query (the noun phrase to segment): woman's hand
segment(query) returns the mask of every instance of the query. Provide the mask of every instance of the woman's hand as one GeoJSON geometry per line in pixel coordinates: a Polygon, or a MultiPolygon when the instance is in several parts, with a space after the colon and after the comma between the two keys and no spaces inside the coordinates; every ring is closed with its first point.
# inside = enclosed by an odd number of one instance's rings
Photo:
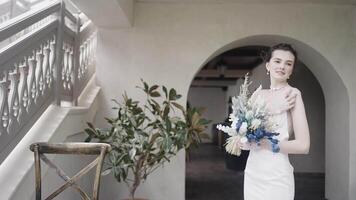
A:
{"type": "Polygon", "coordinates": [[[262,147],[258,145],[254,142],[250,143],[251,142],[242,142],[240,141],[239,143],[240,149],[244,150],[248,150],[259,149],[262,147]]]}
{"type": "Polygon", "coordinates": [[[239,143],[240,149],[245,150],[251,150],[253,146],[252,145],[251,143],[247,142],[243,143],[240,141],[239,143]]]}
{"type": "Polygon", "coordinates": [[[285,94],[284,95],[282,110],[287,110],[292,109],[295,105],[297,94],[298,93],[294,92],[292,88],[289,88],[285,94]]]}

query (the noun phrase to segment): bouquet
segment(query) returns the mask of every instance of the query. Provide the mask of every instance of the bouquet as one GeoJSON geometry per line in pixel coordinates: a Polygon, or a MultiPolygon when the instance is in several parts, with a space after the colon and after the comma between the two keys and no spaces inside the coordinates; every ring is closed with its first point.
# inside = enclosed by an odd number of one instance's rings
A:
{"type": "Polygon", "coordinates": [[[280,134],[273,131],[277,129],[278,124],[274,123],[274,122],[266,107],[266,104],[264,100],[258,93],[262,88],[261,84],[251,96],[248,88],[251,83],[248,79],[248,72],[245,76],[244,83],[240,87],[240,92],[238,96],[232,98],[232,112],[229,116],[229,121],[231,121],[231,126],[226,126],[219,124],[216,128],[226,133],[230,136],[227,140],[225,147],[226,151],[231,154],[239,156],[241,154],[241,150],[240,145],[248,142],[249,144],[255,143],[259,146],[262,139],[266,139],[270,141],[272,148],[272,152],[279,152],[278,139],[274,138],[280,134]]]}

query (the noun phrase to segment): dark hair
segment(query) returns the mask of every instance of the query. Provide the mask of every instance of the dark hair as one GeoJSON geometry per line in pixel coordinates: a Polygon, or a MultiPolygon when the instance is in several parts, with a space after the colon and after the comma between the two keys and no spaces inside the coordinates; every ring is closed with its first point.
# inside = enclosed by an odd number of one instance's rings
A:
{"type": "Polygon", "coordinates": [[[269,48],[267,52],[264,52],[263,59],[265,62],[269,62],[272,56],[272,53],[276,50],[282,50],[291,52],[294,55],[295,59],[296,62],[297,58],[297,53],[295,49],[289,44],[285,43],[280,43],[278,44],[277,44],[269,48]]]}

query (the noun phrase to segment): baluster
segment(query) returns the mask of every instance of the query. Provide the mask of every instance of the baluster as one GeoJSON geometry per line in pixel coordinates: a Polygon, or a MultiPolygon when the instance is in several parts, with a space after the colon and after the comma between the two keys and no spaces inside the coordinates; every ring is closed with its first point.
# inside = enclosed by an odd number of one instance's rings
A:
{"type": "Polygon", "coordinates": [[[73,57],[73,48],[70,48],[69,50],[68,63],[67,80],[68,86],[68,90],[72,90],[73,86],[73,64],[74,66],[73,57]]]}
{"type": "Polygon", "coordinates": [[[9,82],[7,76],[7,71],[4,71],[4,77],[1,79],[0,84],[0,126],[1,134],[8,133],[7,126],[8,128],[9,120],[9,116],[8,97],[8,88],[10,83],[9,82]]]}
{"type": "Polygon", "coordinates": [[[9,126],[8,128],[10,133],[11,133],[10,128],[13,128],[18,121],[19,108],[19,103],[18,88],[19,78],[18,67],[15,67],[15,69],[9,73],[10,86],[9,89],[9,97],[8,101],[9,107],[9,126]]]}
{"type": "Polygon", "coordinates": [[[89,65],[92,65],[94,60],[94,54],[93,39],[93,35],[92,35],[89,40],[90,51],[89,56],[90,62],[89,60],[89,65]]]}
{"type": "Polygon", "coordinates": [[[50,87],[50,75],[51,77],[50,70],[50,66],[49,68],[50,62],[50,52],[49,43],[47,47],[47,44],[46,47],[44,49],[44,56],[43,71],[43,75],[45,80],[44,89],[46,89],[50,87]]]}
{"type": "Polygon", "coordinates": [[[88,72],[87,71],[88,66],[89,62],[89,53],[88,42],[87,40],[84,44],[85,50],[85,52],[84,56],[85,54],[84,67],[84,73],[88,72]]]}
{"type": "Polygon", "coordinates": [[[79,71],[80,77],[78,77],[79,79],[83,78],[84,72],[84,47],[85,46],[81,45],[80,50],[80,58],[79,71]]]}
{"type": "Polygon", "coordinates": [[[88,53],[88,58],[87,65],[90,65],[91,57],[90,59],[91,53],[91,49],[90,36],[87,40],[87,46],[88,50],[87,55],[88,53]]]}
{"type": "Polygon", "coordinates": [[[42,48],[40,48],[36,53],[37,66],[36,67],[36,85],[38,94],[35,96],[42,96],[44,92],[44,82],[43,71],[43,67],[42,69],[44,55],[43,54],[42,48]]]}
{"type": "Polygon", "coordinates": [[[67,78],[66,78],[68,67],[68,50],[66,45],[64,45],[65,49],[64,47],[64,56],[63,63],[62,76],[63,86],[64,90],[67,90],[67,81],[66,83],[67,78]]]}
{"type": "MultiPolygon", "coordinates": [[[[28,84],[29,98],[28,104],[29,107],[33,104],[36,103],[37,97],[38,91],[37,93],[36,75],[36,71],[37,61],[33,58],[35,57],[30,57],[28,61],[29,67],[28,84]]],[[[28,109],[29,112],[29,108],[28,109]]]]}
{"type": "Polygon", "coordinates": [[[26,59],[25,63],[20,66],[19,69],[20,76],[19,89],[20,110],[19,117],[19,121],[21,124],[21,117],[26,113],[28,105],[29,105],[29,95],[28,88],[27,79],[29,72],[29,68],[27,63],[27,59],[26,59]]]}
{"type": "Polygon", "coordinates": [[[82,47],[83,45],[82,60],[83,61],[82,63],[83,75],[85,73],[86,61],[86,45],[85,44],[87,43],[83,42],[82,47]]]}
{"type": "Polygon", "coordinates": [[[55,62],[55,47],[56,49],[55,38],[54,41],[51,41],[50,46],[50,86],[52,86],[54,72],[55,70],[54,66],[55,62]]]}

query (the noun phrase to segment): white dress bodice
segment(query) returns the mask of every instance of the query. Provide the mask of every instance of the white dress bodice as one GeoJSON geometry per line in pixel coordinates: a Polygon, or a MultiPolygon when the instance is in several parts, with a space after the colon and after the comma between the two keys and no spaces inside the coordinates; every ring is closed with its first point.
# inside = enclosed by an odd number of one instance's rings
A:
{"type": "MultiPolygon", "coordinates": [[[[244,200],[294,200],[294,181],[293,168],[289,161],[288,154],[280,153],[275,153],[270,150],[257,148],[250,150],[249,156],[246,164],[244,180],[244,200]]],[[[269,105],[267,107],[271,111],[280,111],[272,115],[272,118],[278,125],[276,132],[280,133],[276,138],[280,141],[284,141],[288,140],[292,134],[293,126],[289,110],[281,111],[278,105],[278,101],[268,101],[269,105]]]]}

